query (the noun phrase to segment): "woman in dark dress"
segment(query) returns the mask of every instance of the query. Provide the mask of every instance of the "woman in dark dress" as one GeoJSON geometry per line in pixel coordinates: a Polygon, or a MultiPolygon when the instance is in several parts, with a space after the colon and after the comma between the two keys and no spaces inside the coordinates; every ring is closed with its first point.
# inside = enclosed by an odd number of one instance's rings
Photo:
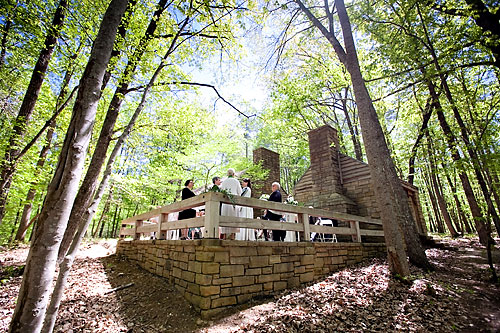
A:
{"type": "MultiPolygon", "coordinates": [[[[182,190],[181,199],[184,200],[195,196],[195,194],[192,190],[192,189],[194,185],[194,180],[190,179],[185,182],[185,188],[182,190]]],[[[180,212],[179,211],[179,215],[178,220],[180,220],[192,218],[196,217],[196,210],[192,209],[188,209],[180,212]]]]}

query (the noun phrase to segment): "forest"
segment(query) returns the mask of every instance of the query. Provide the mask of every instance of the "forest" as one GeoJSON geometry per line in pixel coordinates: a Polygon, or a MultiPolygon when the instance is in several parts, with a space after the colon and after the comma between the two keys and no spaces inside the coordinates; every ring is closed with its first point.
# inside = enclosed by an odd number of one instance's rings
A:
{"type": "MultiPolygon", "coordinates": [[[[263,172],[252,164],[251,150],[263,146],[280,154],[282,188],[289,194],[309,166],[307,132],[326,123],[338,130],[342,153],[369,164],[380,194],[399,178],[418,187],[424,216],[430,234],[461,238],[477,238],[482,247],[491,252],[500,232],[500,1],[494,0],[379,1],[294,1],[208,0],[204,1],[128,0],[71,1],[65,0],[0,0],[0,246],[11,247],[29,243],[31,247],[10,331],[53,331],[60,295],[50,289],[56,267],[68,274],[82,239],[117,238],[122,219],[180,200],[184,180],[193,178],[197,187],[207,189],[213,176],[222,176],[229,167],[259,176],[263,172]],[[47,314],[28,321],[28,309],[47,314]],[[25,281],[41,281],[37,287],[25,281]]],[[[390,270],[403,276],[410,275],[405,250],[412,264],[431,269],[425,254],[406,221],[409,209],[390,196],[379,195],[386,239],[399,253],[389,255],[390,270]]]]}

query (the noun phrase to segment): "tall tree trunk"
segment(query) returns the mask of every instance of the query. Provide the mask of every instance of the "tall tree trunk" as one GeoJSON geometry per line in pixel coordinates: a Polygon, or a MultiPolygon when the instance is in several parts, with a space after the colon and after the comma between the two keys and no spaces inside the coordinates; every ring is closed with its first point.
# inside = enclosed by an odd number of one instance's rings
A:
{"type": "MultiPolygon", "coordinates": [[[[490,237],[488,233],[486,224],[484,222],[481,210],[478,204],[467,174],[461,167],[459,170],[459,175],[471,212],[481,244],[486,246],[488,238],[490,237]]],[[[457,147],[456,139],[446,119],[433,82],[427,78],[426,82],[435,107],[437,116],[441,127],[445,136],[453,160],[457,165],[461,164],[462,160],[457,147]]]]}
{"type": "MultiPolygon", "coordinates": [[[[480,160],[467,131],[467,129],[451,93],[445,74],[440,65],[439,60],[435,51],[433,44],[425,27],[425,24],[420,11],[420,7],[417,1],[416,6],[417,10],[422,22],[429,50],[433,60],[434,65],[439,75],[440,81],[446,97],[451,106],[456,120],[460,128],[462,139],[464,141],[466,149],[471,159],[474,171],[488,208],[488,212],[492,217],[498,233],[500,234],[500,216],[498,215],[493,203],[485,181],[481,171],[480,160]]],[[[489,230],[489,221],[486,226],[489,230]]]]}
{"type": "Polygon", "coordinates": [[[345,87],[344,90],[345,93],[342,99],[341,98],[343,112],[350,132],[352,141],[353,141],[353,145],[355,152],[356,159],[360,161],[363,161],[362,151],[361,146],[358,135],[357,134],[351,121],[351,118],[348,111],[347,104],[347,100],[349,89],[349,87],[345,87]]]}
{"type": "MultiPolygon", "coordinates": [[[[487,182],[489,189],[492,194],[496,204],[497,208],[500,209],[500,196],[497,190],[498,189],[495,185],[493,179],[494,175],[490,172],[490,169],[485,165],[487,164],[483,162],[483,170],[485,174],[485,178],[487,182]]],[[[498,179],[497,177],[497,181],[498,183],[498,179]]]]}
{"type": "Polygon", "coordinates": [[[419,239],[415,222],[410,210],[407,196],[397,175],[396,170],[387,145],[384,134],[361,73],[351,29],[350,23],[343,0],[335,0],[337,12],[342,30],[345,50],[337,39],[333,27],[333,15],[326,0],[324,8],[328,18],[330,30],[326,29],[322,24],[300,0],[294,0],[316,28],[318,28],[331,44],[340,60],[344,65],[350,74],[359,115],[366,153],[370,169],[375,194],[378,199],[387,247],[390,270],[403,276],[409,275],[409,268],[406,256],[404,242],[406,242],[406,250],[411,261],[419,267],[432,268],[428,260],[419,239]]]}
{"type": "Polygon", "coordinates": [[[78,93],[69,127],[63,144],[54,176],[48,188],[47,196],[38,223],[26,264],[20,291],[10,327],[10,332],[39,332],[42,327],[56,267],[57,252],[66,226],[82,172],[87,149],[95,119],[101,84],[111,53],[119,23],[129,0],[112,0],[102,20],[100,28],[92,49],[87,66],[82,76],[78,93]]]}
{"type": "Polygon", "coordinates": [[[430,97],[426,104],[425,108],[423,111],[423,120],[417,137],[411,151],[411,155],[408,163],[409,167],[408,182],[413,185],[415,173],[415,160],[420,142],[426,133],[427,133],[428,123],[431,117],[433,108],[432,107],[431,100],[430,97]]]}
{"type": "Polygon", "coordinates": [[[429,202],[426,200],[424,201],[427,214],[429,221],[429,228],[431,232],[436,232],[437,230],[437,228],[434,221],[432,217],[432,212],[429,206],[429,202]]]}
{"type": "Polygon", "coordinates": [[[0,45],[0,71],[5,63],[5,59],[7,51],[7,39],[10,32],[10,30],[12,26],[14,14],[16,11],[19,4],[18,0],[17,2],[16,0],[16,4],[9,9],[6,17],[5,20],[4,26],[2,30],[2,35],[0,45]]]}
{"type": "Polygon", "coordinates": [[[118,219],[118,214],[119,206],[117,203],[115,206],[115,210],[113,215],[112,226],[111,230],[108,237],[111,238],[112,238],[116,237],[114,233],[115,228],[116,230],[116,226],[118,219]]]}
{"type": "Polygon", "coordinates": [[[470,227],[470,225],[461,204],[457,194],[457,190],[455,185],[452,181],[448,171],[447,170],[447,166],[443,164],[443,170],[444,170],[447,181],[452,191],[454,200],[457,210],[459,218],[462,223],[463,226],[466,233],[471,233],[472,231],[470,227]]]}
{"type": "Polygon", "coordinates": [[[153,37],[157,27],[160,17],[166,9],[167,0],[160,0],[147,28],[145,34],[141,39],[134,53],[129,59],[121,78],[120,83],[116,89],[109,106],[93,155],[86,174],[75,200],[71,213],[68,225],[63,238],[59,252],[58,260],[62,260],[72,241],[76,230],[93,198],[99,179],[102,167],[105,161],[109,145],[111,141],[114,127],[124,98],[128,91],[129,86],[139,62],[145,51],[148,44],[153,37]]]}
{"type": "MultiPolygon", "coordinates": [[[[34,181],[31,187],[28,192],[26,199],[26,203],[24,206],[22,215],[19,227],[17,231],[15,239],[19,241],[23,241],[29,224],[32,209],[33,201],[35,197],[36,193],[36,181],[34,181]]],[[[55,127],[55,121],[50,126],[47,132],[46,139],[46,144],[42,148],[40,152],[38,161],[37,162],[36,173],[40,172],[43,167],[45,163],[46,157],[49,151],[55,127]]]]}
{"type": "MultiPolygon", "coordinates": [[[[32,207],[32,202],[36,194],[35,182],[34,182],[28,192],[22,216],[18,230],[16,234],[16,240],[23,241],[29,224],[32,207]]],[[[63,100],[65,99],[68,92],[68,87],[74,72],[74,63],[83,46],[83,41],[78,47],[76,53],[70,58],[73,59],[65,74],[57,100],[54,114],[59,114],[64,106],[63,100]]],[[[43,167],[50,148],[56,124],[56,119],[50,121],[46,136],[46,143],[41,149],[37,163],[36,173],[40,172],[43,167]]]]}
{"type": "Polygon", "coordinates": [[[43,50],[41,52],[33,70],[31,78],[18,114],[9,139],[9,144],[6,150],[4,158],[0,163],[0,225],[2,224],[7,198],[16,168],[20,151],[19,145],[25,133],[39,95],[52,54],[57,42],[64,21],[67,4],[67,0],[61,0],[55,12],[52,24],[46,37],[43,50]]]}
{"type": "Polygon", "coordinates": [[[448,210],[444,196],[442,192],[442,187],[438,179],[437,174],[437,169],[435,164],[434,159],[431,153],[432,152],[431,139],[427,133],[427,145],[428,159],[430,167],[430,174],[431,180],[438,203],[440,210],[446,225],[452,237],[455,238],[459,236],[454,227],[448,210]]]}
{"type": "Polygon", "coordinates": [[[430,179],[431,177],[430,172],[426,172],[428,176],[424,177],[424,182],[426,183],[428,195],[431,202],[432,207],[435,218],[436,223],[436,227],[435,230],[439,233],[444,233],[444,225],[441,219],[441,216],[439,208],[433,188],[431,184],[430,179]]]}
{"type": "Polygon", "coordinates": [[[63,258],[57,280],[51,300],[49,308],[47,311],[47,318],[44,324],[44,332],[51,332],[55,323],[57,313],[66,281],[73,264],[74,258],[83,237],[90,224],[99,204],[107,185],[112,172],[112,167],[117,156],[121,149],[123,143],[130,133],[138,117],[145,106],[148,95],[160,73],[167,64],[166,60],[174,50],[179,37],[189,21],[189,17],[187,17],[179,28],[179,30],[174,37],[169,48],[145,89],[140,102],[129,122],[117,141],[109,158],[100,184],[89,207],[84,212],[77,230],[73,237],[69,249],[63,258]]]}

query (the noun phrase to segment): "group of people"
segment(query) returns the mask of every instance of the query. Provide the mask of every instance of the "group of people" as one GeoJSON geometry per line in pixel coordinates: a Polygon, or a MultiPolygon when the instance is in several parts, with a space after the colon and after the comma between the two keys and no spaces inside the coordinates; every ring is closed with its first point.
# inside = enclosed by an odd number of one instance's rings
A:
{"type": "MultiPolygon", "coordinates": [[[[219,176],[212,179],[213,184],[210,191],[224,191],[239,196],[250,198],[252,193],[251,179],[247,178],[243,179],[241,183],[235,178],[235,170],[231,168],[227,172],[227,177],[223,182],[219,176]]],[[[256,230],[249,228],[220,227],[220,238],[230,240],[256,240],[256,230]]],[[[220,216],[227,216],[242,217],[252,219],[254,218],[253,207],[245,207],[228,204],[222,204],[220,210],[220,216]]],[[[185,182],[185,187],[182,191],[181,197],[183,201],[196,195],[192,190],[195,182],[191,179],[185,182]]],[[[282,199],[280,191],[280,185],[277,181],[272,184],[272,192],[268,200],[281,203],[282,199]]],[[[271,210],[266,210],[262,218],[268,220],[279,221],[283,218],[279,213],[271,210]]],[[[197,217],[197,212],[193,209],[187,209],[179,213],[179,220],[197,217]]],[[[272,230],[272,239],[275,241],[284,241],[286,234],[286,230],[272,230]]],[[[265,240],[270,239],[267,230],[263,230],[265,240]]]]}

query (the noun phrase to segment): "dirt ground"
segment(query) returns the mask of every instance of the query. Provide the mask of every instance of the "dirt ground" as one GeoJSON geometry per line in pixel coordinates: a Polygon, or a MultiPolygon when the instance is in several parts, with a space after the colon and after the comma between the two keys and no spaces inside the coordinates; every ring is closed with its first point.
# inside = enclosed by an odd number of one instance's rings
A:
{"type": "MultiPolygon", "coordinates": [[[[437,269],[429,274],[412,266],[412,278],[405,282],[390,278],[386,261],[379,259],[373,259],[335,273],[321,280],[295,290],[290,290],[233,309],[220,318],[205,322],[167,280],[149,273],[135,265],[113,254],[115,243],[107,241],[84,245],[79,254],[68,283],[55,328],[56,332],[281,332],[384,332],[388,331],[407,332],[500,332],[500,287],[488,281],[491,275],[488,269],[485,249],[478,244],[477,239],[446,240],[447,249],[427,249],[427,255],[437,269]]],[[[23,265],[28,252],[28,247],[0,250],[0,331],[7,331],[14,308],[21,280],[18,268],[23,265]]],[[[498,274],[500,266],[500,253],[495,249],[494,261],[498,274]]]]}

